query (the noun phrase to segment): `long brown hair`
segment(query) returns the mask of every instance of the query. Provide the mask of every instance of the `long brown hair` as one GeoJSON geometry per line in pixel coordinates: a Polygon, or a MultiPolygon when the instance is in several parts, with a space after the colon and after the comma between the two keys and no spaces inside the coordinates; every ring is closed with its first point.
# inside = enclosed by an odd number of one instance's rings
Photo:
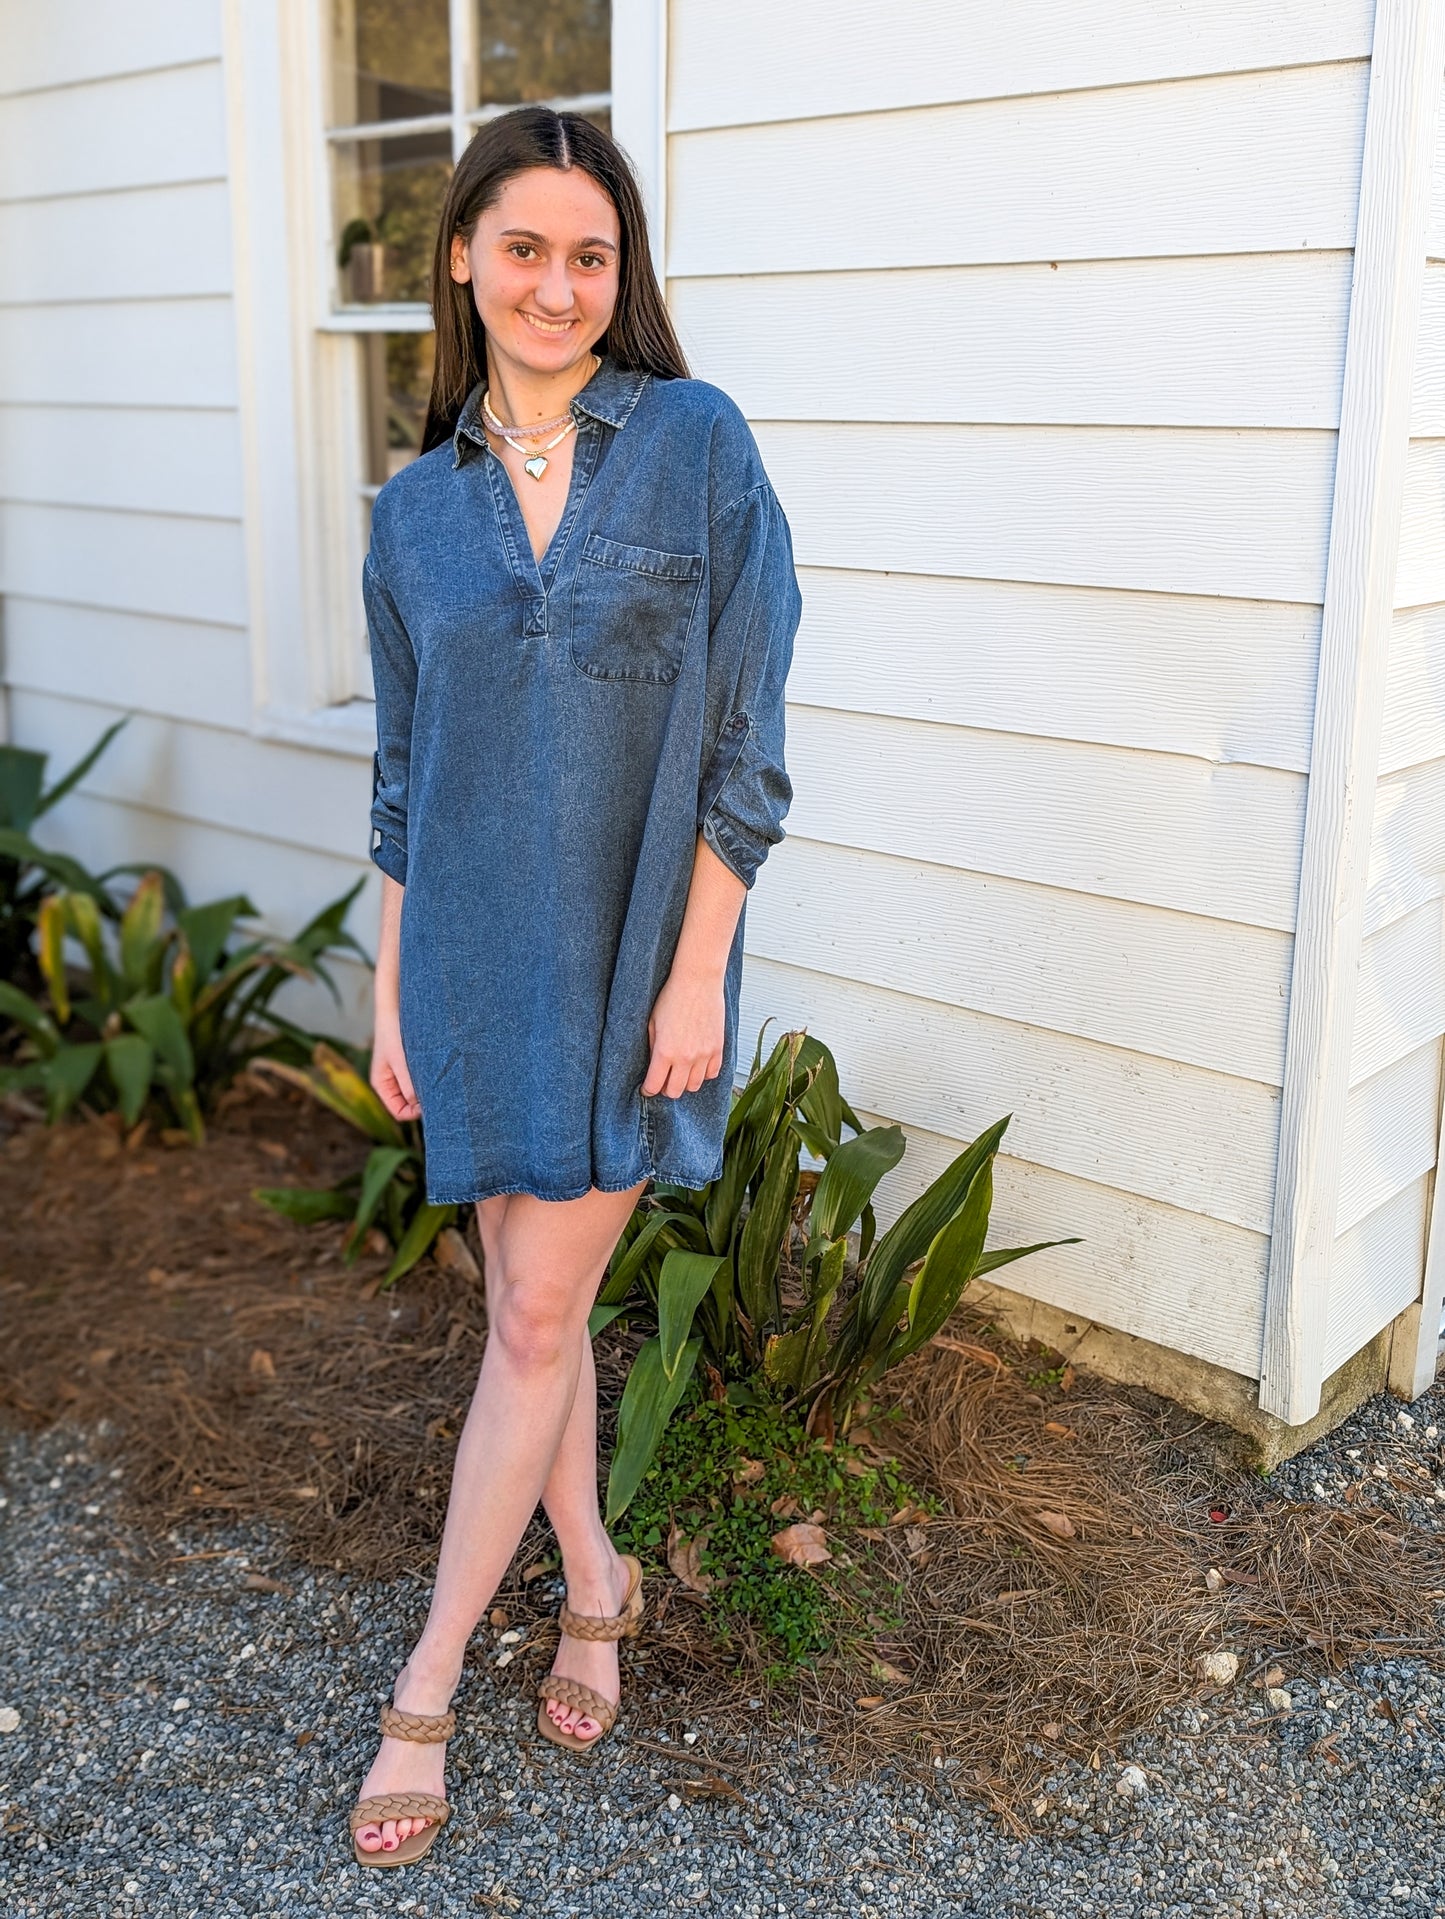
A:
{"type": "Polygon", "coordinates": [[[440,216],[432,270],[432,310],[435,327],[435,359],[422,453],[450,439],[466,397],[486,372],[485,335],[470,281],[457,283],[450,271],[452,237],[460,234],[469,244],[479,216],[494,204],[508,179],[529,168],[582,169],[607,194],[617,212],[620,229],[619,287],[612,320],[594,347],[628,370],[645,370],[663,378],[688,378],[690,373],[652,267],[644,205],[630,163],[620,147],[594,123],[575,113],[529,104],[481,125],[455,166],[440,216]]]}

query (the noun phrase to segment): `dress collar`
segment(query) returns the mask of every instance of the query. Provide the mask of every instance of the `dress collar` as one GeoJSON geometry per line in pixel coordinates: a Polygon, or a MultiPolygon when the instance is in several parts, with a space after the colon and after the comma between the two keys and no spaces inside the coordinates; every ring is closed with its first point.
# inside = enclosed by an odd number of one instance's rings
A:
{"type": "MultiPolygon", "coordinates": [[[[603,354],[599,367],[590,380],[571,402],[571,411],[586,414],[618,430],[624,427],[650,376],[646,370],[625,370],[609,355],[603,354]]],[[[453,434],[454,468],[460,464],[462,456],[461,440],[464,436],[481,445],[487,445],[486,432],[479,419],[482,396],[487,384],[484,377],[476,383],[463,405],[453,434]]]]}

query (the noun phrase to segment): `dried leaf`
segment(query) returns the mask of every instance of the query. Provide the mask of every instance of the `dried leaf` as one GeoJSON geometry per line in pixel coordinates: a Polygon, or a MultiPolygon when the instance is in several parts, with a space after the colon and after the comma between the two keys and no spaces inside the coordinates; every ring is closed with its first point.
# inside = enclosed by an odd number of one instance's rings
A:
{"type": "Polygon", "coordinates": [[[88,1356],[89,1364],[94,1367],[102,1367],[114,1358],[118,1349],[113,1347],[100,1347],[93,1350],[88,1356]]]}
{"type": "Polygon", "coordinates": [[[859,1708],[865,1710],[875,1709],[885,1703],[883,1695],[872,1695],[856,1698],[855,1705],[859,1708]]]}
{"type": "Polygon", "coordinates": [[[462,1234],[456,1227],[448,1226],[441,1231],[434,1244],[432,1256],[439,1267],[471,1281],[480,1281],[481,1271],[473,1254],[462,1234]]]}
{"type": "Polygon", "coordinates": [[[875,1659],[871,1664],[870,1675],[887,1683],[906,1683],[907,1674],[887,1660],[875,1659]]]}
{"type": "Polygon", "coordinates": [[[290,1597],[293,1590],[290,1586],[269,1576],[254,1572],[248,1572],[240,1582],[245,1589],[256,1591],[279,1594],[290,1597]]]}
{"type": "Polygon", "coordinates": [[[823,1529],[818,1524],[799,1522],[773,1535],[771,1542],[774,1552],[787,1563],[802,1566],[815,1565],[831,1559],[831,1554],[826,1545],[823,1529]]]}
{"type": "Polygon", "coordinates": [[[1054,1536],[1065,1539],[1076,1538],[1076,1528],[1071,1520],[1064,1514],[1051,1511],[1041,1511],[1036,1514],[1037,1521],[1054,1536]]]}
{"type": "Polygon", "coordinates": [[[1044,1423],[1043,1430],[1047,1433],[1070,1439],[1078,1438],[1075,1430],[1059,1422],[1050,1420],[1044,1423]]]}
{"type": "Polygon", "coordinates": [[[551,1562],[547,1560],[534,1562],[523,1568],[520,1576],[524,1584],[528,1584],[553,1570],[551,1562]]]}
{"type": "Polygon", "coordinates": [[[674,1523],[670,1531],[667,1546],[667,1562],[674,1575],[685,1588],[700,1593],[709,1593],[714,1583],[713,1576],[700,1571],[700,1559],[709,1535],[709,1529],[704,1529],[690,1539],[684,1537],[674,1523]]]}
{"type": "Polygon", "coordinates": [[[998,1372],[1005,1370],[1005,1361],[987,1348],[959,1340],[952,1336],[941,1333],[934,1336],[930,1344],[963,1355],[998,1372]]]}
{"type": "Polygon", "coordinates": [[[273,1379],[277,1376],[274,1360],[269,1350],[258,1348],[251,1353],[249,1364],[249,1372],[256,1377],[273,1379]]]}
{"type": "Polygon", "coordinates": [[[767,1469],[764,1461],[745,1457],[740,1466],[733,1471],[732,1478],[734,1484],[744,1486],[756,1484],[764,1478],[767,1469]]]}
{"type": "Polygon", "coordinates": [[[781,1494],[770,1503],[769,1510],[774,1517],[790,1517],[801,1510],[799,1502],[793,1494],[781,1494]]]}

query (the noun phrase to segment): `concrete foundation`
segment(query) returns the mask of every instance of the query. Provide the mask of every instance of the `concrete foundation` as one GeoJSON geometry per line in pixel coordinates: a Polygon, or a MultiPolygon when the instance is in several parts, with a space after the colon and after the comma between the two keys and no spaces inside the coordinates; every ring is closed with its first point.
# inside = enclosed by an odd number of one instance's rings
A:
{"type": "Polygon", "coordinates": [[[1380,1333],[1325,1381],[1319,1413],[1305,1425],[1289,1425],[1259,1408],[1257,1380],[1041,1303],[982,1278],[964,1292],[966,1307],[984,1313],[1014,1339],[1039,1341],[1080,1370],[1121,1384],[1140,1386],[1171,1399],[1214,1422],[1213,1445],[1222,1462],[1266,1472],[1341,1423],[1367,1399],[1409,1377],[1396,1346],[1414,1355],[1418,1333],[1409,1313],[1380,1333]]]}

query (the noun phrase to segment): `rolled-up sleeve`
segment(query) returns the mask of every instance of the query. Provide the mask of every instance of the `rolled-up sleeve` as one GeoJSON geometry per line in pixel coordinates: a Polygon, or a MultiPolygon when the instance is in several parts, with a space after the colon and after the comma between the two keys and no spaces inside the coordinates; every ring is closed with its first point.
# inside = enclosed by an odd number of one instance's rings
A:
{"type": "Polygon", "coordinates": [[[764,480],[714,516],[710,524],[710,585],[707,713],[711,746],[705,757],[699,795],[698,827],[710,847],[750,890],[771,847],[785,837],[782,823],[791,803],[793,790],[785,765],[785,686],[802,609],[789,527],[770,484],[764,480]]]}
{"type": "Polygon", "coordinates": [[[407,808],[412,724],[417,678],[415,652],[393,599],[369,552],[363,565],[363,598],[367,623],[376,705],[377,750],[374,757],[371,820],[373,843],[370,856],[382,871],[404,886],[407,866],[407,808]]]}

